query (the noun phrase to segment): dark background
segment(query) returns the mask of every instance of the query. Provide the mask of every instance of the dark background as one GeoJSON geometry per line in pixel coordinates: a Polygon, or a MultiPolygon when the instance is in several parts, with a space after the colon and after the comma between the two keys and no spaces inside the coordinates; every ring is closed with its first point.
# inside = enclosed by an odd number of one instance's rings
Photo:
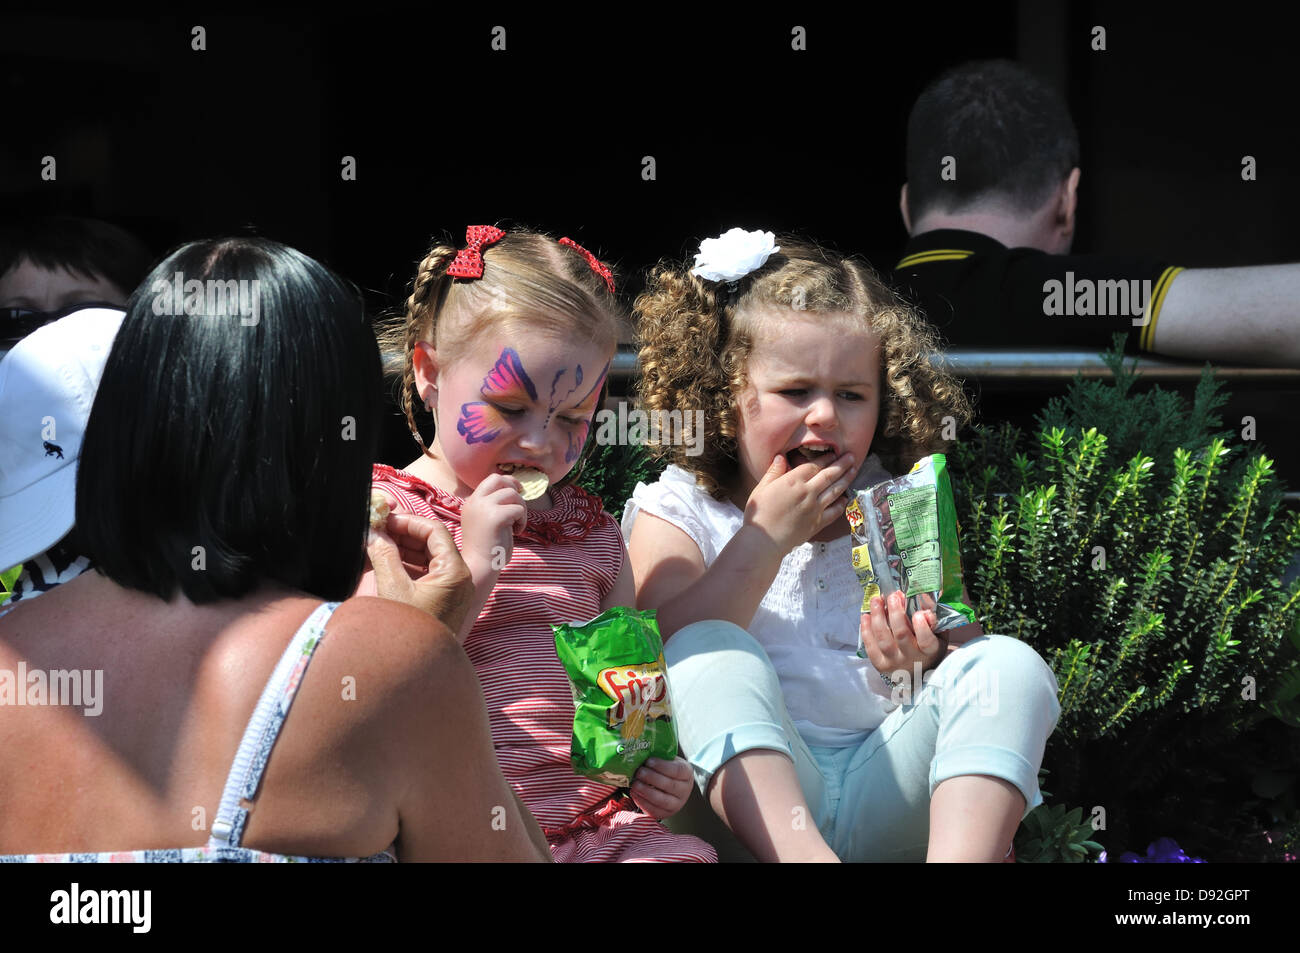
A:
{"type": "Polygon", "coordinates": [[[572,235],[618,263],[628,278],[661,256],[679,256],[727,226],[797,229],[890,268],[905,237],[897,212],[906,114],[919,89],[943,68],[973,57],[1017,57],[1063,87],[1081,132],[1083,170],[1078,250],[1149,251],[1190,267],[1300,260],[1300,178],[1290,21],[1251,9],[1217,20],[1190,14],[1184,5],[1024,2],[824,13],[694,15],[688,8],[556,6],[545,13],[456,12],[452,4],[427,4],[424,13],[328,17],[318,13],[213,15],[204,7],[146,16],[0,14],[0,100],[3,104],[0,200],[8,211],[68,212],[106,218],[132,228],[160,252],[184,240],[252,227],[320,258],[373,291],[401,293],[432,235],[508,218],[572,235]],[[1241,156],[1258,159],[1258,181],[1241,181],[1241,156]],[[808,30],[807,52],[789,49],[794,23],[808,30]],[[507,51],[490,50],[491,27],[507,27],[507,51]],[[1107,28],[1107,51],[1090,50],[1092,25],[1107,28]],[[357,181],[340,180],[343,155],[357,157],[357,181]],[[57,182],[39,179],[45,154],[58,160],[57,182]],[[207,51],[189,48],[194,23],[207,29],[207,51]],[[655,156],[658,180],[642,181],[641,159],[655,156]]]}
{"type": "Polygon", "coordinates": [[[421,12],[215,14],[207,7],[177,7],[164,14],[66,15],[17,9],[0,14],[0,212],[71,213],[110,219],[136,232],[160,254],[184,240],[251,229],[304,250],[362,285],[376,313],[401,297],[432,237],[461,237],[466,224],[516,221],[573,237],[619,267],[620,290],[636,293],[641,271],[661,257],[682,257],[728,226],[799,231],[891,270],[905,237],[897,209],[907,111],[920,89],[942,69],[973,57],[1016,57],[1062,87],[1080,130],[1083,170],[1077,251],[1147,252],[1187,267],[1300,261],[1300,176],[1290,20],[1249,6],[1226,9],[1217,19],[1174,4],[1020,2],[820,11],[705,13],[689,6],[564,4],[529,13],[504,13],[473,5],[427,4],[421,12]],[[807,28],[807,52],[791,51],[791,27],[807,28]],[[1257,158],[1258,181],[1240,179],[1243,155],[1257,158]],[[45,155],[57,157],[57,182],[39,178],[45,155]],[[191,50],[191,27],[205,26],[207,50],[191,50]],[[356,157],[357,181],[339,177],[344,155],[356,157]],[[491,50],[491,29],[507,29],[507,51],[491,50]],[[1090,49],[1095,25],[1106,27],[1106,51],[1090,49]],[[643,156],[655,157],[657,180],[642,180],[643,156]]]}

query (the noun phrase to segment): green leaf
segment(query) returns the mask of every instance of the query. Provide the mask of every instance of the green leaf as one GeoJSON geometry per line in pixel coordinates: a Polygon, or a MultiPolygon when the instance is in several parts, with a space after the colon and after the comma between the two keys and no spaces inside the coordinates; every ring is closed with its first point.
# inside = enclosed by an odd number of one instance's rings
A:
{"type": "MultiPolygon", "coordinates": [[[[1259,829],[1248,808],[1250,783],[1260,769],[1300,762],[1300,585],[1280,582],[1300,545],[1300,514],[1283,510],[1274,464],[1223,428],[1217,413],[1227,397],[1207,366],[1192,398],[1139,381],[1133,365],[1117,347],[1104,356],[1113,379],[1074,382],[1043,409],[1032,434],[1007,425],[976,430],[955,456],[960,511],[968,521],[960,539],[965,577],[981,608],[985,630],[1020,638],[1043,658],[1056,676],[1061,714],[1045,754],[1055,798],[1025,818],[1015,845],[1026,860],[1070,859],[1105,849],[1075,806],[1102,801],[1113,816],[1124,816],[1135,837],[1184,836],[1187,829],[1212,831],[1226,843],[1254,844],[1259,829]],[[1258,700],[1241,698],[1244,675],[1256,678],[1258,700]],[[1096,545],[1105,550],[1104,565],[1093,566],[1096,545]]],[[[1300,793],[1292,784],[1270,800],[1277,813],[1269,830],[1296,830],[1288,844],[1300,842],[1300,793]]]]}

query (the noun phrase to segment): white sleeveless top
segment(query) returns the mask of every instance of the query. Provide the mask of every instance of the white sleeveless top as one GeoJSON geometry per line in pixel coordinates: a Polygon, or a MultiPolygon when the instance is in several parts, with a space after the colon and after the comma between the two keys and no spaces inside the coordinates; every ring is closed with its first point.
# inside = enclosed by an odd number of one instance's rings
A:
{"type": "MultiPolygon", "coordinates": [[[[889,689],[870,662],[857,656],[862,590],[851,564],[852,537],[846,535],[832,541],[801,544],[787,555],[747,629],[765,649],[778,675],[789,715],[806,743],[813,746],[844,747],[861,743],[894,708],[889,689]]],[[[685,532],[698,545],[706,566],[710,566],[742,525],[744,513],[730,501],[717,501],[696,484],[692,474],[671,464],[653,485],[638,483],[624,510],[621,526],[627,539],[641,510],[668,522],[685,532]]],[[[874,455],[867,457],[854,487],[865,487],[891,478],[874,455]]]]}

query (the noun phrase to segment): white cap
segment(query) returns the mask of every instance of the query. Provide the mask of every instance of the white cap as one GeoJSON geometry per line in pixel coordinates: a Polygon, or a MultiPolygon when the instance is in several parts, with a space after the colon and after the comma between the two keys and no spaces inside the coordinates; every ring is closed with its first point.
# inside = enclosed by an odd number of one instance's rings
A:
{"type": "Polygon", "coordinates": [[[77,464],[89,415],[113,340],[124,316],[123,310],[96,307],[76,311],[23,337],[0,361],[0,570],[15,566],[50,548],[73,528],[75,517],[75,492],[77,464]]]}

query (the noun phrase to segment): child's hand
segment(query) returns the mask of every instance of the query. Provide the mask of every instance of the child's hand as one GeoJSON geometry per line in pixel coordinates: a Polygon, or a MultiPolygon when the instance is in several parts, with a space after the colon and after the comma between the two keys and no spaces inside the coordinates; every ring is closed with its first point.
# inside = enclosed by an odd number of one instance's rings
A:
{"type": "Polygon", "coordinates": [[[934,610],[926,609],[916,612],[909,623],[906,612],[906,599],[901,591],[894,591],[886,600],[878,596],[871,597],[870,614],[861,615],[860,634],[865,652],[874,667],[885,676],[901,670],[911,673],[916,662],[921,662],[923,672],[937,666],[946,655],[946,640],[935,634],[932,627],[938,622],[934,610]]]}
{"type": "Polygon", "coordinates": [[[674,815],[686,804],[693,786],[692,770],[688,762],[677,756],[672,762],[650,757],[634,775],[631,790],[632,799],[644,813],[658,820],[674,815]]]}
{"type": "Polygon", "coordinates": [[[813,463],[802,464],[791,470],[785,457],[778,455],[750,495],[745,510],[745,523],[762,529],[784,555],[808,540],[843,516],[846,504],[843,495],[851,484],[856,469],[853,457],[846,452],[822,469],[813,463]]]}
{"type": "Polygon", "coordinates": [[[462,510],[462,551],[478,588],[490,579],[493,583],[512,555],[514,533],[523,530],[527,521],[527,506],[521,495],[521,484],[514,477],[503,474],[493,474],[485,479],[466,500],[462,510]]]}

